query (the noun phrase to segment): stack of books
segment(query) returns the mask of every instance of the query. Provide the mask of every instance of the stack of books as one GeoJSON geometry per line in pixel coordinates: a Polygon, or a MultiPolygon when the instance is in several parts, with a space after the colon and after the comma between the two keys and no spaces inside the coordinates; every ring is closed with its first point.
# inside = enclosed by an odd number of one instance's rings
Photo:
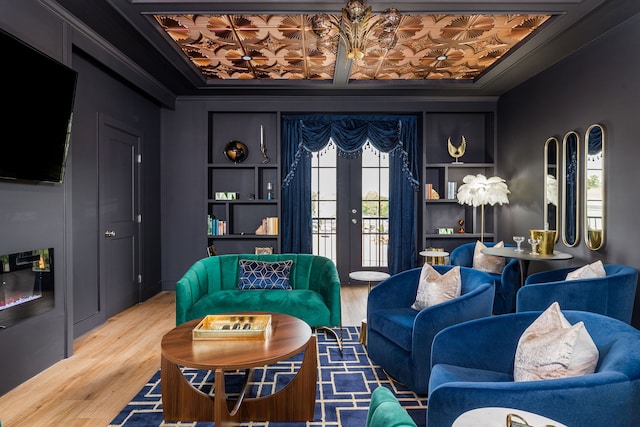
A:
{"type": "Polygon", "coordinates": [[[208,235],[228,235],[227,225],[227,221],[221,220],[215,218],[208,214],[207,219],[207,230],[208,235]]]}

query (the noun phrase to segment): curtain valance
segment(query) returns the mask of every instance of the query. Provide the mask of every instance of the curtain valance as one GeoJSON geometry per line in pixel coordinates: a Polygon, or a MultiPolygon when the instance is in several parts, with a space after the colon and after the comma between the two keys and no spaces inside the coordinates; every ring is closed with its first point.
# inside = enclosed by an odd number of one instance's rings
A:
{"type": "Polygon", "coordinates": [[[419,187],[418,179],[415,175],[416,171],[410,166],[407,142],[416,140],[416,117],[412,116],[347,115],[331,115],[327,116],[307,115],[288,115],[283,118],[284,124],[285,139],[293,143],[294,151],[285,152],[284,165],[288,167],[283,182],[283,187],[288,186],[295,174],[299,163],[303,156],[308,157],[310,153],[322,151],[331,140],[336,144],[338,155],[342,157],[356,157],[367,142],[381,152],[388,153],[392,156],[401,156],[402,172],[416,191],[419,187]]]}

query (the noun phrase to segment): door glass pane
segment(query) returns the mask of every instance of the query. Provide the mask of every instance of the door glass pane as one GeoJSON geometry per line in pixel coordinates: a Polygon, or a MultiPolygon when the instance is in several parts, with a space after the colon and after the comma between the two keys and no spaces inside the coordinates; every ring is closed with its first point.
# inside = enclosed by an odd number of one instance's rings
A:
{"type": "Polygon", "coordinates": [[[389,168],[388,154],[380,152],[367,144],[363,150],[362,161],[362,254],[362,267],[387,267],[388,231],[389,168]]]}
{"type": "Polygon", "coordinates": [[[337,242],[336,235],[337,198],[336,167],[336,147],[331,142],[323,152],[312,153],[312,175],[311,179],[312,195],[312,224],[313,254],[324,256],[336,262],[336,246],[337,242]]]}
{"type": "Polygon", "coordinates": [[[357,169],[359,161],[348,162],[350,168],[356,168],[350,173],[361,174],[362,187],[355,184],[346,186],[341,185],[341,194],[337,195],[337,170],[338,166],[336,146],[331,142],[321,153],[312,153],[312,225],[313,253],[332,259],[336,264],[350,271],[364,267],[387,267],[389,176],[389,159],[386,153],[380,153],[367,143],[363,149],[361,159],[361,170],[357,169]],[[350,218],[353,224],[362,224],[356,228],[359,235],[355,236],[348,230],[343,230],[339,240],[337,227],[339,215],[350,218]],[[343,248],[340,263],[337,259],[337,245],[347,245],[343,248]],[[362,249],[350,243],[349,237],[360,240],[362,249]],[[350,205],[351,193],[360,207],[350,205]],[[342,212],[338,212],[338,205],[344,206],[342,212]],[[348,248],[354,249],[352,254],[348,248]],[[348,206],[355,207],[352,211],[348,206]]]}

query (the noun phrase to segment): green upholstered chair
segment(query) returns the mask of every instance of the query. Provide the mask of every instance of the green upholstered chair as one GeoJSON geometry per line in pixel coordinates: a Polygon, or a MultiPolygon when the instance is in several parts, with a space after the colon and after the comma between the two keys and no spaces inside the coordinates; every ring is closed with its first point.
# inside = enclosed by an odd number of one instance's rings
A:
{"type": "Polygon", "coordinates": [[[401,405],[392,392],[387,388],[380,386],[373,391],[367,417],[366,427],[417,427],[417,425],[405,409],[401,405]]]}

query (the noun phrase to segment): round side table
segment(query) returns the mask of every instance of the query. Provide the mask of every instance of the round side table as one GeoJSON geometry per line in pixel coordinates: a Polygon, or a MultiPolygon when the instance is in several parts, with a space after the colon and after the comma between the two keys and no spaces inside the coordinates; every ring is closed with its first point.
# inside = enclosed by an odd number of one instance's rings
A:
{"type": "Polygon", "coordinates": [[[380,282],[390,277],[388,273],[376,271],[355,271],[349,273],[350,279],[354,280],[368,283],[368,291],[371,292],[371,286],[372,282],[380,282]]]}
{"type": "Polygon", "coordinates": [[[426,262],[432,265],[444,265],[448,264],[449,252],[441,251],[426,250],[419,253],[419,254],[424,257],[426,262]]]}
{"type": "MultiPolygon", "coordinates": [[[[388,273],[376,271],[355,271],[349,273],[350,279],[358,281],[367,282],[368,284],[368,292],[372,291],[371,290],[371,286],[372,282],[380,282],[390,277],[388,273]]],[[[359,341],[362,344],[366,344],[366,336],[367,322],[366,318],[362,320],[359,341]]]]}

